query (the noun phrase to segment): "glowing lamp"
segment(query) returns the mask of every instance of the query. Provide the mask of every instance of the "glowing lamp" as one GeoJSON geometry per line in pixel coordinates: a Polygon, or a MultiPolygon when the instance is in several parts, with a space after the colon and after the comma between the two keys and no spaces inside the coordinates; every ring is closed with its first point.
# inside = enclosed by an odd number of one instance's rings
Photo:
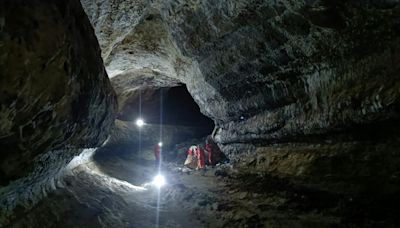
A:
{"type": "Polygon", "coordinates": [[[162,175],[158,174],[160,175],[155,176],[153,180],[152,184],[159,188],[160,188],[165,185],[165,179],[162,175]]]}
{"type": "Polygon", "coordinates": [[[139,127],[141,127],[145,124],[143,119],[140,118],[136,120],[136,125],[139,127]]]}

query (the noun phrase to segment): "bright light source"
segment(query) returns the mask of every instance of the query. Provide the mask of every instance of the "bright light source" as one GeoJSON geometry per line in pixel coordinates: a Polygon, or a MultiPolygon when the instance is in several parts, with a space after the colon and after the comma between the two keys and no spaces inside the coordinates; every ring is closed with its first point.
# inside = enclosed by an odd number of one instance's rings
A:
{"type": "Polygon", "coordinates": [[[160,143],[159,141],[158,146],[162,147],[163,143],[161,141],[160,143]]]}
{"type": "Polygon", "coordinates": [[[136,125],[139,127],[141,127],[145,124],[143,119],[140,118],[136,120],[136,125]]]}
{"type": "Polygon", "coordinates": [[[164,184],[165,186],[165,179],[162,175],[158,174],[160,175],[155,176],[153,180],[152,184],[159,188],[163,186],[164,184]]]}

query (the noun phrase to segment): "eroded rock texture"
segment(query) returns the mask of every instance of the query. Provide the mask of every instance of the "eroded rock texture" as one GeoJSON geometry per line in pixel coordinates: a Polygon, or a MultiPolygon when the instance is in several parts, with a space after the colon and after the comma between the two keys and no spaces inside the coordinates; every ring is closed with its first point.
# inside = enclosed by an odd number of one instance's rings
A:
{"type": "Polygon", "coordinates": [[[79,1],[11,1],[5,0],[0,3],[0,124],[0,142],[1,152],[0,175],[0,185],[5,185],[11,180],[22,177],[31,171],[39,155],[56,149],[69,148],[82,148],[100,145],[106,138],[114,120],[115,97],[100,56],[100,50],[92,28],[85,14],[79,1]]]}
{"type": "Polygon", "coordinates": [[[101,0],[95,1],[90,1],[82,0],[82,4],[94,28],[102,49],[102,55],[105,62],[106,68],[118,96],[119,106],[119,118],[127,120],[133,109],[138,109],[138,94],[142,91],[144,100],[148,99],[150,103],[154,103],[152,96],[159,93],[161,88],[176,86],[186,74],[192,74],[192,61],[182,56],[160,14],[160,3],[140,0],[136,1],[119,1],[113,2],[101,0]]]}
{"type": "Polygon", "coordinates": [[[199,86],[191,91],[201,106],[207,106],[209,110],[208,114],[220,123],[219,141],[224,144],[236,142],[248,142],[260,140],[265,142],[300,136],[326,133],[335,130],[354,127],[354,125],[398,117],[395,107],[398,102],[399,81],[396,51],[399,47],[397,8],[385,8],[381,5],[365,2],[351,2],[332,5],[324,1],[298,2],[282,1],[278,2],[264,1],[222,2],[202,1],[198,4],[177,6],[172,4],[167,6],[169,13],[165,15],[178,45],[185,55],[190,56],[198,61],[202,76],[220,96],[216,100],[199,86]]]}
{"type": "Polygon", "coordinates": [[[398,169],[383,162],[374,163],[376,156],[386,161],[399,159],[398,140],[400,82],[399,77],[399,5],[398,1],[257,1],[214,1],[210,0],[188,1],[130,1],[118,2],[100,1],[93,3],[83,0],[85,9],[94,25],[100,43],[104,43],[103,56],[106,60],[106,68],[115,76],[146,68],[157,71],[162,75],[185,83],[204,114],[212,118],[216,123],[215,138],[226,154],[250,171],[274,173],[283,176],[309,178],[316,175],[325,180],[348,177],[348,181],[371,179],[389,183],[398,183],[397,175],[398,169]],[[288,148],[297,148],[284,156],[279,152],[288,148]],[[367,171],[362,168],[373,164],[374,169],[367,171]],[[136,12],[134,17],[128,17],[130,9],[136,12]],[[350,171],[355,166],[360,168],[356,173],[350,171]],[[135,10],[135,6],[141,6],[140,10],[135,10]],[[384,170],[379,176],[377,170],[384,170]]]}
{"type": "Polygon", "coordinates": [[[309,177],[321,175],[324,181],[330,180],[361,184],[366,189],[365,181],[373,179],[372,183],[399,183],[396,177],[398,169],[391,165],[385,165],[372,158],[376,150],[384,160],[398,160],[399,154],[397,147],[399,132],[392,127],[398,125],[400,86],[398,60],[399,40],[398,5],[363,1],[340,2],[333,4],[326,1],[291,2],[251,1],[240,3],[203,1],[199,4],[177,6],[172,4],[167,6],[168,11],[165,15],[177,44],[184,55],[192,57],[198,62],[201,78],[193,84],[188,83],[188,88],[204,111],[216,121],[219,128],[216,134],[216,139],[233,159],[242,161],[247,153],[252,157],[262,155],[263,159],[245,163],[248,169],[288,176],[309,177]],[[287,146],[272,143],[294,143],[307,144],[305,148],[299,145],[285,156],[279,153],[287,146]],[[210,96],[208,88],[212,88],[219,96],[210,96]],[[198,86],[203,80],[211,87],[198,86]],[[356,141],[357,146],[352,146],[349,142],[356,141]],[[384,136],[379,140],[375,134],[384,136]],[[361,168],[371,166],[375,162],[374,168],[361,168]]]}

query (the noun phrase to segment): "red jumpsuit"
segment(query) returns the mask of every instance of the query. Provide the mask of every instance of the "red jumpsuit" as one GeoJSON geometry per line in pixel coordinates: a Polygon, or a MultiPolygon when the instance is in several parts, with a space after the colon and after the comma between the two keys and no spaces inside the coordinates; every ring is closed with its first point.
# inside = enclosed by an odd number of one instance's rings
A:
{"type": "Polygon", "coordinates": [[[199,147],[198,146],[196,151],[195,151],[197,159],[198,159],[198,163],[197,167],[198,169],[202,169],[205,168],[205,155],[203,150],[199,147]]]}
{"type": "Polygon", "coordinates": [[[195,155],[193,150],[191,149],[193,148],[189,148],[187,152],[188,155],[194,156],[195,155]]]}
{"type": "Polygon", "coordinates": [[[156,145],[154,149],[154,153],[155,159],[157,163],[158,164],[160,160],[160,156],[161,148],[159,145],[156,145]]]}
{"type": "Polygon", "coordinates": [[[208,161],[210,165],[213,165],[212,154],[213,152],[212,147],[210,143],[207,143],[205,146],[205,147],[208,152],[208,161]]]}

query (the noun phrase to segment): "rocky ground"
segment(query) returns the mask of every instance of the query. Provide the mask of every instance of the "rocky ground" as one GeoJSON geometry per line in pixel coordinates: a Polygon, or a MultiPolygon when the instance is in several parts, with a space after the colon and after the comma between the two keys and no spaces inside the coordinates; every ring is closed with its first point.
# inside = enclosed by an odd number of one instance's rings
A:
{"type": "Polygon", "coordinates": [[[11,223],[10,227],[57,227],[61,226],[76,227],[158,227],[218,227],[395,227],[397,220],[388,220],[387,215],[383,221],[377,213],[373,214],[377,217],[368,217],[368,208],[357,203],[357,199],[346,199],[339,195],[333,195],[326,192],[311,190],[305,187],[295,186],[284,180],[268,176],[253,175],[236,172],[230,163],[213,167],[209,167],[204,171],[189,170],[182,167],[182,163],[163,163],[162,171],[168,183],[159,190],[150,184],[157,171],[150,149],[145,149],[140,153],[135,152],[136,148],[124,149],[113,147],[103,147],[94,152],[87,152],[75,159],[69,166],[69,171],[64,178],[64,186],[51,193],[28,213],[21,213],[16,220],[11,223]]]}

